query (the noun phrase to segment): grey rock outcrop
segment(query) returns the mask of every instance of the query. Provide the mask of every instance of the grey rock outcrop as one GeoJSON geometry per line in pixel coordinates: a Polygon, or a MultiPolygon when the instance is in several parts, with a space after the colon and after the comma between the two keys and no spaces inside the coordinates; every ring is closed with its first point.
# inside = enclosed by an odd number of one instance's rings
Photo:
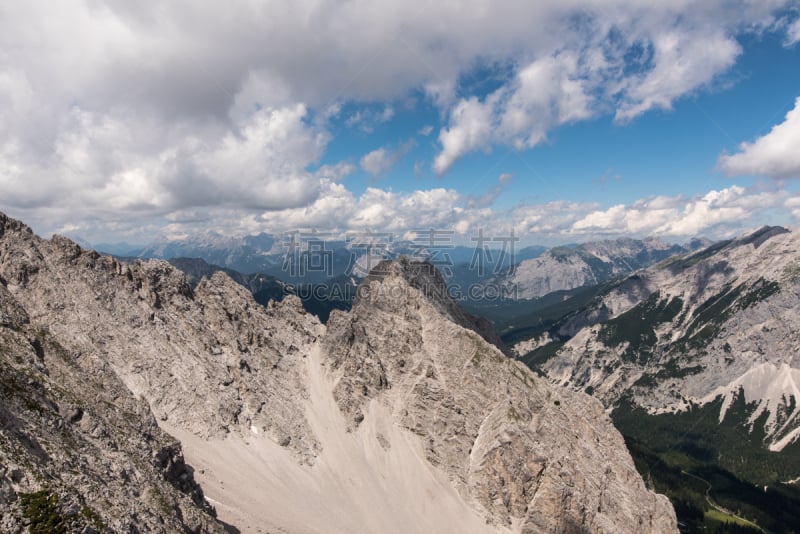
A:
{"type": "Polygon", "coordinates": [[[641,240],[622,238],[616,240],[585,243],[574,247],[554,247],[538,257],[522,261],[509,271],[495,276],[488,280],[489,285],[504,287],[504,293],[518,299],[535,299],[557,291],[571,290],[582,287],[600,284],[615,277],[622,276],[676,254],[688,252],[702,245],[704,241],[694,240],[685,246],[668,244],[654,237],[641,240]]]}
{"type": "Polygon", "coordinates": [[[222,525],[213,518],[213,510],[204,501],[202,491],[194,480],[192,470],[184,462],[180,443],[159,428],[146,403],[136,399],[97,353],[72,352],[62,347],[46,327],[31,322],[23,307],[9,292],[4,284],[0,283],[0,409],[0,531],[21,532],[28,528],[38,532],[139,532],[224,532],[222,525]]]}
{"type": "Polygon", "coordinates": [[[647,492],[620,437],[598,402],[586,395],[552,388],[521,364],[506,357],[474,331],[451,319],[449,303],[431,299],[420,287],[441,294],[435,286],[444,282],[426,272],[426,265],[400,262],[381,265],[380,276],[371,276],[365,283],[370,285],[349,314],[337,313],[331,317],[323,344],[330,357],[330,368],[336,378],[334,395],[342,411],[349,414],[354,428],[364,420],[365,407],[372,399],[386,406],[400,425],[421,438],[428,461],[446,472],[455,486],[470,500],[486,511],[488,520],[504,526],[516,525],[520,532],[675,532],[675,516],[666,498],[647,492]]]}
{"type": "MultiPolygon", "coordinates": [[[[366,476],[346,461],[378,425],[387,430],[375,436],[379,450],[422,451],[426,473],[440,473],[466,506],[499,532],[676,532],[676,517],[667,499],[647,490],[621,438],[596,399],[551,386],[485,340],[492,334],[443,295],[433,296],[443,279],[425,264],[389,262],[365,282],[367,288],[350,313],[333,313],[327,328],[305,312],[293,296],[267,308],[257,305],[248,291],[219,272],[192,289],[183,275],[163,261],[124,263],[86,251],[61,236],[42,241],[21,223],[0,215],[0,330],[3,336],[4,373],[14,373],[25,392],[3,397],[3,454],[11,459],[27,435],[40,443],[0,476],[5,521],[15,528],[23,527],[20,494],[45,487],[57,495],[59,514],[75,511],[66,493],[73,486],[103,523],[120,530],[138,517],[155,530],[214,530],[220,527],[206,511],[191,469],[183,464],[178,443],[156,426],[188,438],[186,456],[200,460],[214,443],[223,475],[249,476],[232,451],[256,451],[298,477],[270,482],[288,492],[288,484],[299,484],[298,499],[324,493],[314,480],[327,472],[337,492],[353,490],[348,481],[366,476]],[[325,450],[326,443],[344,447],[344,453],[325,450]],[[23,460],[34,455],[64,460],[23,460]],[[337,413],[319,410],[329,401],[337,413]],[[74,436],[77,456],[69,456],[74,436]],[[99,496],[107,490],[109,505],[99,496]],[[331,427],[342,417],[343,428],[331,427]]],[[[279,531],[341,532],[330,521],[354,511],[369,515],[371,510],[347,499],[339,506],[317,508],[322,527],[304,527],[302,513],[289,518],[275,507],[274,528],[279,531]]],[[[369,466],[403,476],[413,490],[419,462],[369,466]]],[[[267,493],[247,496],[260,507],[280,498],[267,493]]],[[[372,458],[379,453],[370,448],[363,457],[372,458]]],[[[269,468],[257,476],[276,476],[269,468]]],[[[393,525],[398,532],[415,526],[393,525]]]]}
{"type": "MultiPolygon", "coordinates": [[[[637,273],[623,281],[560,327],[574,336],[540,367],[551,381],[580,391],[588,388],[610,408],[625,397],[654,414],[686,411],[693,405],[703,405],[722,399],[719,421],[725,420],[728,405],[741,394],[754,411],[744,426],[764,433],[764,445],[777,452],[800,437],[800,333],[800,234],[777,227],[765,227],[734,240],[722,242],[693,254],[678,256],[637,273]]],[[[517,350],[528,348],[522,343],[517,350]]]]}
{"type": "Polygon", "coordinates": [[[182,273],[163,261],[155,260],[125,264],[83,249],[59,235],[48,241],[37,238],[25,227],[11,220],[0,243],[0,276],[7,278],[11,291],[20,295],[34,323],[48,326],[55,337],[72,352],[99,353],[133,393],[146,399],[157,419],[204,436],[223,435],[231,431],[248,432],[253,426],[278,438],[294,435],[293,448],[305,459],[313,457],[314,443],[293,403],[294,394],[302,396],[305,387],[298,365],[317,335],[318,321],[304,312],[295,296],[266,308],[255,303],[248,291],[220,272],[191,289],[182,273]]]}

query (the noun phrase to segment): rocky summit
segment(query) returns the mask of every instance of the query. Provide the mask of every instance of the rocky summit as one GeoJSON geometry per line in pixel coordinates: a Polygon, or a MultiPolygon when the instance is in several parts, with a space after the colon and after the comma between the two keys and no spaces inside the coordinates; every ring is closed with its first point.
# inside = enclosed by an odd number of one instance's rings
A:
{"type": "MultiPolygon", "coordinates": [[[[672,258],[620,281],[588,305],[552,328],[543,338],[556,339],[565,332],[577,332],[540,364],[540,368],[552,381],[578,389],[590,388],[607,406],[614,406],[624,398],[654,414],[683,412],[697,406],[715,405],[714,418],[722,422],[733,413],[728,409],[738,400],[748,405],[747,421],[750,432],[762,433],[763,445],[773,451],[780,451],[800,438],[800,387],[798,291],[800,287],[800,234],[777,227],[766,227],[734,240],[724,241],[695,253],[672,258]]],[[[518,353],[543,342],[541,338],[516,345],[518,353]]]]}
{"type": "Polygon", "coordinates": [[[363,283],[351,312],[334,312],[326,326],[305,312],[295,296],[263,308],[247,290],[219,271],[192,288],[184,275],[162,260],[126,263],[85,250],[66,238],[39,239],[23,224],[0,214],[0,512],[3,531],[222,532],[226,527],[243,532],[317,533],[502,532],[677,532],[675,513],[667,499],[648,490],[601,403],[585,394],[555,387],[500,351],[488,326],[463,312],[449,299],[440,275],[430,265],[403,260],[382,263],[363,283]]]}
{"type": "Polygon", "coordinates": [[[618,239],[585,243],[577,246],[561,246],[552,248],[535,258],[524,259],[512,267],[491,277],[486,281],[486,285],[504,288],[502,293],[517,299],[536,299],[557,291],[567,291],[583,287],[599,284],[653,264],[670,256],[688,252],[709,244],[703,240],[695,239],[684,245],[668,244],[657,238],[649,238],[642,240],[622,238],[618,239]]]}

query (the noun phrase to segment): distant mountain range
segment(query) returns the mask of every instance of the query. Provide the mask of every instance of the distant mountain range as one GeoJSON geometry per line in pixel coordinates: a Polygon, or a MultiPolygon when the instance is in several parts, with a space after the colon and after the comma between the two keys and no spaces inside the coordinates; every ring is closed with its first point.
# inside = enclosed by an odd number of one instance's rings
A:
{"type": "Polygon", "coordinates": [[[256,273],[292,286],[345,283],[352,284],[364,277],[379,261],[404,257],[432,262],[442,273],[454,298],[474,311],[501,321],[504,315],[516,315],[516,309],[511,301],[536,299],[556,292],[591,286],[625,275],[675,254],[684,253],[711,244],[707,240],[695,239],[684,245],[668,244],[656,238],[611,240],[550,248],[535,245],[516,249],[507,242],[504,249],[493,249],[480,242],[471,247],[453,244],[447,240],[453,236],[432,236],[429,241],[393,240],[389,234],[365,234],[345,240],[330,239],[322,234],[299,234],[280,236],[264,234],[238,238],[232,238],[211,233],[179,240],[159,242],[133,250],[125,246],[106,246],[103,250],[123,258],[152,258],[174,260],[191,275],[191,265],[186,258],[199,259],[226,272],[246,286],[256,273]]]}
{"type": "Polygon", "coordinates": [[[262,283],[258,277],[233,281],[228,274],[194,261],[181,262],[199,284],[162,259],[125,262],[84,249],[65,237],[39,238],[24,224],[0,214],[0,529],[4,532],[263,532],[347,534],[354,532],[516,534],[539,532],[677,533],[676,513],[667,498],[648,489],[620,435],[596,398],[552,385],[496,348],[488,324],[467,314],[449,297],[444,279],[433,264],[403,258],[380,262],[360,284],[361,293],[349,312],[334,311],[324,326],[292,294],[260,306],[242,283],[262,283]]]}
{"type": "Polygon", "coordinates": [[[679,517],[687,517],[706,506],[701,492],[693,497],[678,487],[699,484],[681,473],[690,471],[706,480],[713,478],[728,490],[716,490],[728,510],[737,510],[770,531],[800,526],[800,494],[792,482],[800,476],[800,234],[778,227],[765,227],[736,239],[720,242],[698,251],[674,256],[628,276],[578,291],[562,293],[560,299],[546,299],[503,335],[520,358],[555,384],[590,393],[602,401],[641,459],[648,458],[643,475],[653,472],[658,487],[680,501],[679,517]]]}
{"type": "Polygon", "coordinates": [[[289,294],[299,297],[305,310],[317,316],[324,324],[333,310],[349,310],[356,295],[358,282],[355,278],[342,275],[318,284],[291,284],[269,275],[261,273],[243,274],[235,270],[213,265],[200,258],[172,258],[167,261],[185,274],[189,283],[195,288],[204,278],[209,279],[217,272],[224,273],[237,283],[247,288],[258,303],[266,306],[270,301],[279,302],[289,294]]]}
{"type": "Polygon", "coordinates": [[[504,287],[504,293],[519,299],[535,299],[557,291],[572,290],[581,287],[600,284],[614,278],[648,266],[673,255],[685,253],[709,245],[710,241],[702,239],[694,239],[685,245],[669,244],[659,239],[651,238],[640,240],[625,238],[621,239],[592,242],[574,246],[563,246],[551,248],[536,258],[524,259],[517,264],[488,279],[485,283],[504,287]]]}
{"type": "MultiPolygon", "coordinates": [[[[706,516],[705,481],[714,480],[719,501],[745,510],[748,517],[778,530],[800,519],[800,494],[789,481],[800,477],[800,365],[792,356],[800,351],[796,280],[800,279],[800,244],[793,234],[780,227],[766,227],[740,238],[716,243],[696,238],[681,246],[656,239],[619,239],[550,248],[530,247],[503,259],[509,265],[495,265],[499,253],[461,246],[432,251],[404,241],[378,248],[380,255],[358,256],[359,247],[345,241],[326,241],[325,250],[333,268],[329,272],[287,277],[284,251],[266,236],[247,242],[221,239],[214,244],[195,242],[149,248],[141,254],[168,256],[182,251],[244,267],[270,267],[273,274],[245,274],[198,259],[172,258],[170,262],[186,273],[191,284],[220,270],[247,288],[261,304],[299,294],[306,309],[326,322],[333,309],[351,309],[358,285],[371,262],[411,255],[438,261],[451,295],[466,309],[491,319],[506,344],[521,360],[556,384],[590,393],[605,403],[634,453],[640,472],[671,497],[688,531],[717,524],[706,516]],[[764,501],[752,489],[767,486],[771,501],[764,501]]],[[[300,261],[311,261],[314,247],[300,250],[300,261]]]]}
{"type": "Polygon", "coordinates": [[[96,246],[97,250],[119,257],[149,259],[199,258],[209,263],[244,274],[261,273],[294,283],[318,283],[343,275],[362,278],[383,259],[395,259],[402,255],[417,259],[425,259],[438,267],[447,278],[478,279],[511,267],[520,261],[536,257],[547,249],[541,246],[513,247],[513,243],[506,246],[506,250],[488,248],[477,242],[478,248],[454,244],[451,233],[431,231],[430,235],[424,236],[417,241],[399,240],[389,233],[355,234],[345,239],[334,238],[324,233],[296,233],[284,235],[263,234],[241,237],[232,237],[211,233],[187,237],[183,239],[157,241],[141,248],[125,244],[101,244],[96,246]]]}

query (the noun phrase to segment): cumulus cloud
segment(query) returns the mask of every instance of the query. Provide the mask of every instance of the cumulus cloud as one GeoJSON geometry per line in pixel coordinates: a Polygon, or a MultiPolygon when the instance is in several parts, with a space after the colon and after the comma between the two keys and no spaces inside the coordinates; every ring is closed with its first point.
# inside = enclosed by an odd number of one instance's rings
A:
{"type": "Polygon", "coordinates": [[[460,206],[461,196],[456,190],[440,188],[414,191],[409,193],[398,193],[370,187],[358,198],[340,184],[325,182],[323,186],[324,194],[308,206],[274,212],[265,212],[254,218],[260,229],[274,232],[300,229],[331,228],[342,230],[371,230],[401,232],[409,229],[430,227],[448,228],[458,223],[464,211],[460,206]]]}
{"type": "Polygon", "coordinates": [[[436,173],[441,175],[447,172],[456,160],[465,154],[478,148],[488,148],[492,139],[493,106],[491,101],[482,103],[474,96],[459,102],[450,114],[451,126],[440,133],[439,140],[442,145],[442,150],[434,159],[433,168],[436,173]]]}
{"type": "Polygon", "coordinates": [[[749,220],[784,205],[788,193],[782,190],[753,191],[739,186],[732,186],[721,190],[713,190],[703,195],[691,198],[661,196],[639,200],[629,205],[619,204],[603,210],[592,211],[573,223],[570,229],[571,234],[598,235],[653,235],[679,237],[689,237],[711,232],[723,225],[729,228],[745,228],[749,220]]]}
{"type": "Polygon", "coordinates": [[[784,204],[784,207],[790,210],[796,222],[800,222],[800,197],[792,197],[788,198],[784,204]]]}
{"type": "MultiPolygon", "coordinates": [[[[653,108],[669,108],[677,98],[710,84],[729,68],[741,49],[734,38],[745,29],[769,28],[788,1],[632,2],[628,0],[574,0],[556,3],[517,0],[428,3],[421,0],[390,2],[320,0],[279,5],[266,1],[235,1],[220,5],[178,0],[168,3],[134,3],[115,0],[49,2],[31,0],[4,4],[0,27],[0,156],[0,206],[57,229],[69,222],[124,230],[126,219],[149,229],[151,218],[200,209],[219,214],[219,223],[237,228],[228,215],[236,213],[243,224],[256,225],[262,210],[316,209],[327,194],[331,205],[342,202],[344,186],[335,182],[354,170],[352,164],[333,164],[314,172],[332,138],[330,120],[353,104],[363,114],[351,124],[364,130],[393,119],[397,103],[419,93],[435,106],[444,121],[432,169],[442,175],[467,153],[501,144],[527,149],[544,141],[552,128],[607,112],[627,121],[653,108]],[[478,65],[502,65],[503,75],[487,95],[459,84],[478,65]]],[[[390,168],[398,149],[386,149],[366,160],[366,171],[378,175],[390,168]]],[[[787,40],[796,42],[797,22],[787,28],[787,40]]],[[[386,201],[376,190],[362,200],[386,201]]],[[[364,206],[362,221],[377,220],[364,206]]]]}
{"type": "Polygon", "coordinates": [[[507,228],[500,226],[499,230],[508,233],[512,231],[518,236],[525,236],[532,235],[541,236],[542,243],[563,243],[565,239],[574,239],[570,231],[574,223],[589,213],[599,208],[598,204],[591,202],[574,202],[563,200],[559,200],[535,205],[523,205],[513,208],[506,216],[511,221],[507,228]]]}
{"type": "Polygon", "coordinates": [[[370,152],[363,156],[360,161],[361,168],[367,173],[374,177],[384,174],[393,168],[402,158],[406,154],[412,149],[415,144],[414,140],[409,140],[396,149],[392,150],[385,147],[381,147],[370,152]]]}
{"type": "Polygon", "coordinates": [[[490,94],[482,102],[474,97],[462,100],[451,110],[449,127],[441,131],[439,138],[442,148],[434,161],[434,171],[441,175],[448,171],[454,162],[468,152],[500,143],[509,144],[518,149],[532,148],[545,139],[547,131],[555,126],[586,118],[591,115],[587,83],[578,72],[578,58],[570,53],[563,53],[535,61],[518,71],[513,81],[490,94]]]}
{"type": "Polygon", "coordinates": [[[351,163],[346,161],[330,165],[322,165],[314,174],[317,178],[324,179],[331,181],[338,181],[342,180],[355,171],[356,167],[351,163]]]}
{"type": "Polygon", "coordinates": [[[586,119],[613,110],[617,122],[627,122],[652,109],[670,109],[676,100],[701,88],[709,86],[734,64],[742,50],[734,35],[744,27],[762,27],[773,22],[771,11],[775,6],[737,6],[723,2],[705,5],[679,6],[667,3],[642,6],[603,2],[584,6],[584,15],[570,18],[570,24],[556,22],[554,27],[561,31],[561,44],[544,43],[530,59],[519,61],[509,80],[483,98],[473,95],[462,97],[448,107],[448,125],[439,134],[441,149],[434,162],[434,170],[439,174],[446,173],[459,158],[473,150],[487,150],[494,145],[503,144],[519,149],[531,148],[545,140],[549,131],[563,124],[586,119]]]}
{"type": "Polygon", "coordinates": [[[363,156],[359,164],[363,170],[374,177],[384,173],[392,168],[399,158],[385,148],[381,147],[370,152],[363,156]]]}
{"type": "MultiPolygon", "coordinates": [[[[264,213],[257,217],[260,231],[331,227],[341,230],[389,230],[400,234],[424,228],[448,229],[464,234],[482,229],[488,235],[535,236],[540,242],[549,243],[620,236],[643,236],[656,235],[678,239],[700,235],[715,237],[729,234],[732,228],[747,229],[754,218],[783,208],[800,216],[800,198],[782,189],[751,189],[735,186],[691,197],[675,196],[657,196],[604,208],[593,202],[554,201],[537,204],[522,204],[502,211],[474,202],[474,198],[451,189],[439,188],[402,193],[369,188],[360,196],[355,196],[340,184],[328,183],[323,194],[308,207],[264,213]]],[[[502,175],[497,184],[508,183],[510,176],[502,175]]]]}
{"type": "Polygon", "coordinates": [[[181,124],[170,129],[152,120],[95,113],[74,108],[67,116],[54,139],[51,157],[41,158],[12,140],[0,145],[0,159],[4,201],[12,205],[32,207],[56,205],[99,214],[110,211],[127,210],[157,213],[193,206],[231,205],[252,209],[279,209],[308,203],[318,195],[318,178],[305,169],[318,159],[328,140],[327,134],[309,127],[303,120],[306,114],[305,106],[297,105],[291,108],[264,109],[252,115],[237,131],[189,132],[181,124]],[[32,180],[39,187],[30,187],[32,180]]]}
{"type": "Polygon", "coordinates": [[[741,47],[732,36],[724,34],[724,29],[703,33],[681,29],[673,29],[657,35],[652,42],[653,51],[652,60],[654,67],[642,75],[632,77],[624,81],[622,85],[623,97],[615,115],[616,119],[620,121],[629,120],[653,108],[670,109],[676,99],[699,87],[709,84],[715,76],[731,67],[741,52],[741,47]]]}
{"type": "Polygon", "coordinates": [[[481,230],[485,236],[501,237],[518,236],[526,243],[550,245],[626,236],[641,237],[652,235],[680,240],[699,235],[714,238],[730,237],[767,220],[774,224],[785,224],[790,221],[800,222],[800,196],[781,189],[746,189],[738,186],[712,191],[692,197],[668,196],[651,197],[605,208],[594,202],[575,202],[559,200],[535,204],[522,204],[502,209],[475,203],[473,197],[448,188],[434,188],[400,193],[369,186],[361,195],[356,195],[342,183],[322,178],[316,199],[306,205],[277,210],[242,212],[239,208],[223,207],[177,209],[158,219],[143,215],[133,217],[129,211],[123,215],[89,219],[73,224],[52,227],[82,236],[97,244],[108,233],[132,243],[146,243],[155,237],[180,238],[207,232],[210,227],[219,234],[232,236],[314,230],[329,231],[342,236],[347,232],[388,231],[397,236],[431,228],[454,231],[456,240],[467,244],[481,230]]]}
{"type": "Polygon", "coordinates": [[[721,155],[718,161],[718,166],[727,176],[746,175],[752,175],[765,176],[779,179],[792,178],[800,178],[800,115],[800,97],[798,97],[792,110],[787,113],[783,122],[773,127],[770,132],[752,142],[745,142],[740,145],[737,153],[731,155],[725,154],[721,155]]]}

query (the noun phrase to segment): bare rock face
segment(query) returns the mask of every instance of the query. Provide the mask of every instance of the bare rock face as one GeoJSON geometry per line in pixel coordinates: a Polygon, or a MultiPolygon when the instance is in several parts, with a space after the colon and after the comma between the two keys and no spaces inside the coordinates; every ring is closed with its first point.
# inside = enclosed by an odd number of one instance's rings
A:
{"type": "Polygon", "coordinates": [[[473,331],[453,322],[444,303],[433,301],[420,288],[437,281],[433,278],[421,283],[419,277],[424,265],[399,262],[381,267],[379,276],[370,276],[358,302],[349,314],[332,314],[323,343],[335,381],[334,397],[354,429],[364,422],[370,401],[386,406],[397,423],[420,438],[428,461],[448,474],[452,483],[468,500],[485,511],[487,519],[498,526],[516,527],[521,532],[675,532],[676,520],[667,498],[646,491],[623,442],[599,403],[587,396],[553,388],[521,364],[508,358],[473,331]]]}
{"type": "Polygon", "coordinates": [[[3,391],[1,452],[8,461],[0,472],[0,503],[6,528],[21,529],[26,519],[21,495],[41,489],[51,492],[37,496],[70,517],[77,517],[67,496],[70,487],[91,508],[84,515],[90,522],[95,513],[116,532],[138,518],[148,531],[213,531],[220,526],[208,514],[190,468],[184,464],[179,444],[160,429],[182,437],[189,464],[213,466],[214,474],[194,473],[217,502],[235,494],[234,502],[222,502],[225,519],[244,531],[266,527],[279,532],[615,532],[676,532],[676,517],[666,498],[646,490],[621,439],[598,402],[585,395],[553,387],[491,345],[492,333],[441,292],[443,280],[431,266],[403,261],[384,264],[368,278],[352,313],[333,313],[326,329],[293,298],[265,308],[225,275],[218,272],[192,290],[184,276],[163,261],[124,263],[82,249],[64,237],[41,241],[25,226],[0,214],[0,325],[3,384],[20,382],[22,393],[3,391]],[[439,509],[442,521],[413,508],[441,495],[448,508],[439,509]]]}
{"type": "Polygon", "coordinates": [[[393,295],[380,294],[383,286],[370,284],[374,281],[382,281],[385,277],[400,274],[410,286],[423,294],[438,312],[454,323],[476,332],[485,340],[501,349],[505,349],[504,344],[488,320],[482,317],[475,317],[466,312],[450,297],[446,283],[442,275],[435,266],[427,262],[413,262],[402,256],[398,261],[382,261],[372,269],[360,289],[359,294],[375,303],[380,303],[382,299],[391,299],[393,295]],[[379,291],[378,295],[369,295],[375,291],[379,291]]]}
{"type": "MultiPolygon", "coordinates": [[[[735,399],[743,397],[752,410],[743,421],[731,420],[755,435],[763,433],[763,444],[775,453],[800,440],[800,352],[800,298],[800,233],[777,227],[766,227],[686,256],[678,256],[630,276],[563,325],[558,333],[572,336],[540,369],[552,382],[578,390],[590,389],[610,409],[626,398],[652,414],[685,412],[695,406],[710,405],[720,400],[719,423],[732,415],[727,409],[735,399]]],[[[535,347],[539,339],[519,348],[535,347]]]]}
{"type": "Polygon", "coordinates": [[[572,247],[555,247],[535,258],[524,260],[508,271],[492,277],[489,284],[505,287],[506,293],[512,295],[519,299],[535,299],[556,291],[567,290],[603,283],[615,277],[632,272],[673,255],[693,250],[700,246],[703,242],[698,240],[690,242],[686,246],[670,245],[656,238],[640,240],[622,238],[617,240],[592,242],[572,247]]]}
{"type": "Polygon", "coordinates": [[[116,532],[142,531],[151,532],[223,532],[222,525],[215,520],[189,467],[185,464],[180,444],[160,429],[146,404],[136,399],[105,363],[94,354],[68,351],[42,326],[32,324],[20,303],[0,284],[0,377],[0,531],[21,533],[27,527],[36,532],[99,532],[105,530],[116,532]]]}
{"type": "Polygon", "coordinates": [[[169,426],[177,426],[203,436],[220,436],[232,431],[249,433],[254,428],[279,440],[292,436],[293,449],[305,462],[314,456],[315,443],[294,403],[294,395],[303,396],[302,358],[315,338],[320,325],[314,317],[306,314],[295,297],[268,308],[258,305],[246,290],[221,273],[200,283],[194,292],[182,274],[164,261],[154,260],[127,265],[91,251],[84,251],[66,238],[55,236],[51,241],[39,240],[17,222],[7,224],[2,246],[9,251],[0,258],[0,275],[8,279],[11,291],[20,295],[35,324],[45,324],[69,351],[100,354],[132,392],[146,399],[157,418],[169,426]]]}

